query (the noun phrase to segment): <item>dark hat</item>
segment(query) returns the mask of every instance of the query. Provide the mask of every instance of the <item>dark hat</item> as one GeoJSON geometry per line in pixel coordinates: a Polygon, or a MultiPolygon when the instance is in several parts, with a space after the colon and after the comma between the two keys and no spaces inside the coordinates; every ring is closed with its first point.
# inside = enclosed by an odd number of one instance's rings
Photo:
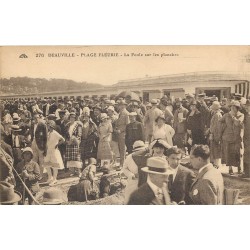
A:
{"type": "Polygon", "coordinates": [[[240,93],[234,93],[233,95],[235,100],[241,100],[242,96],[240,93]]]}
{"type": "Polygon", "coordinates": [[[62,190],[61,190],[57,188],[51,187],[53,188],[50,188],[44,191],[43,198],[43,204],[49,205],[53,205],[60,204],[64,202],[62,190]]]}
{"type": "Polygon", "coordinates": [[[155,120],[155,122],[158,122],[160,119],[164,121],[165,123],[166,121],[166,120],[164,116],[162,115],[160,116],[158,116],[155,120]]]}
{"type": "Polygon", "coordinates": [[[10,183],[3,181],[1,181],[0,184],[0,204],[10,204],[15,203],[21,200],[22,197],[20,193],[14,190],[14,188],[10,183]]]}
{"type": "Polygon", "coordinates": [[[65,114],[66,112],[66,110],[60,110],[58,111],[59,115],[61,114],[65,114]]]}
{"type": "Polygon", "coordinates": [[[151,141],[150,148],[158,147],[161,147],[167,149],[168,149],[170,145],[165,141],[162,139],[158,139],[154,140],[152,143],[151,141]]]}

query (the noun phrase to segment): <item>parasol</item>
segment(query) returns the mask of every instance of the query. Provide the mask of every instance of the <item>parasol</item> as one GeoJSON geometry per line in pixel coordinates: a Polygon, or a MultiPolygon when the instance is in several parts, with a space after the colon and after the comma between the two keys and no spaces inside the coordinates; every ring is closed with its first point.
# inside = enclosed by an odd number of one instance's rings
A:
{"type": "Polygon", "coordinates": [[[132,100],[130,101],[135,101],[140,102],[140,98],[139,97],[135,92],[129,91],[122,91],[116,98],[116,100],[120,98],[122,98],[126,99],[128,98],[132,100]]]}

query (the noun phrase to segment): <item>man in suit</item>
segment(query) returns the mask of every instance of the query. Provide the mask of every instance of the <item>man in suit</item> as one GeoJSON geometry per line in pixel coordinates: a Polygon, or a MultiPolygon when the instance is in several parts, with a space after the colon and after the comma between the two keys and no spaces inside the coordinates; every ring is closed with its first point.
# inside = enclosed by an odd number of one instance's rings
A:
{"type": "Polygon", "coordinates": [[[167,182],[168,182],[169,174],[172,174],[172,171],[169,166],[167,161],[160,157],[150,157],[147,162],[147,167],[142,168],[148,175],[147,182],[140,186],[137,190],[132,193],[128,202],[128,205],[165,205],[172,204],[169,194],[167,182]]]}
{"type": "Polygon", "coordinates": [[[183,152],[182,150],[176,147],[172,147],[166,151],[167,159],[169,164],[173,171],[173,175],[169,175],[169,187],[171,200],[174,201],[178,204],[192,204],[192,202],[189,196],[189,191],[191,186],[195,179],[195,176],[193,172],[187,168],[181,165],[180,164],[182,158],[183,152]]]}
{"type": "Polygon", "coordinates": [[[20,135],[21,130],[19,126],[17,125],[12,125],[11,128],[11,134],[5,137],[5,142],[11,146],[13,151],[14,165],[15,167],[16,165],[16,164],[22,160],[22,154],[21,150],[26,147],[26,141],[24,136],[22,135],[20,135]]]}
{"type": "Polygon", "coordinates": [[[152,99],[151,102],[152,108],[146,111],[145,117],[144,120],[144,124],[146,128],[148,137],[147,140],[148,138],[149,144],[152,140],[153,132],[155,124],[156,117],[163,116],[163,112],[158,108],[157,107],[158,102],[157,101],[156,99],[152,99]]]}
{"type": "Polygon", "coordinates": [[[47,154],[47,133],[48,135],[47,127],[44,121],[41,119],[39,114],[34,114],[34,122],[31,127],[31,143],[32,141],[31,147],[33,151],[33,160],[39,164],[40,170],[40,180],[42,179],[44,168],[43,166],[44,162],[44,158],[47,154]]]}
{"type": "Polygon", "coordinates": [[[126,127],[129,123],[129,112],[126,110],[127,104],[124,100],[121,100],[118,104],[119,110],[119,114],[118,118],[115,123],[115,127],[114,132],[117,136],[118,138],[118,144],[120,156],[120,167],[122,168],[124,163],[126,152],[125,141],[126,127]]]}
{"type": "Polygon", "coordinates": [[[213,167],[213,166],[210,162],[210,151],[208,145],[194,145],[191,150],[190,157],[190,161],[193,167],[198,170],[198,175],[191,187],[189,195],[195,205],[219,205],[223,204],[223,200],[224,184],[222,176],[219,170],[213,167]]]}
{"type": "Polygon", "coordinates": [[[130,154],[132,153],[133,149],[133,145],[135,141],[145,141],[144,136],[144,131],[142,123],[136,120],[137,114],[136,112],[130,112],[129,115],[130,123],[126,126],[125,143],[127,148],[127,152],[130,154]]]}

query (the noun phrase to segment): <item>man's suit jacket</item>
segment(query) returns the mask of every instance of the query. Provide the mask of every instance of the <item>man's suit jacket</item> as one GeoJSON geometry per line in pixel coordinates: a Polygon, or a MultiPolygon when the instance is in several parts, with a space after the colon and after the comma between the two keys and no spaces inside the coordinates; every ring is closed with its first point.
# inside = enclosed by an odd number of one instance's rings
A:
{"type": "Polygon", "coordinates": [[[34,135],[34,124],[32,124],[31,129],[31,142],[34,139],[38,147],[41,151],[46,151],[47,149],[47,134],[48,136],[47,126],[42,122],[38,122],[36,130],[34,135]]]}
{"type": "Polygon", "coordinates": [[[149,183],[145,183],[141,186],[131,194],[130,199],[129,197],[128,205],[163,205],[163,203],[156,197],[155,196],[152,190],[148,184],[149,183]]]}
{"type": "Polygon", "coordinates": [[[191,187],[190,193],[189,194],[194,204],[199,205],[219,205],[223,204],[224,183],[223,180],[222,176],[219,170],[215,169],[212,164],[208,164],[198,175],[191,187]]]}
{"type": "Polygon", "coordinates": [[[148,132],[151,136],[153,134],[153,130],[155,125],[155,121],[157,117],[162,116],[163,116],[163,112],[160,109],[156,108],[152,108],[148,110],[147,111],[145,115],[144,121],[144,125],[147,127],[148,131],[148,132]]]}
{"type": "Polygon", "coordinates": [[[183,166],[179,165],[178,168],[175,178],[171,186],[170,187],[170,194],[171,200],[176,202],[177,203],[182,202],[180,201],[185,201],[186,204],[192,204],[192,201],[189,196],[189,193],[191,186],[193,183],[195,179],[195,177],[194,172],[183,166]]]}
{"type": "Polygon", "coordinates": [[[119,114],[119,116],[115,123],[115,125],[116,129],[120,130],[121,134],[124,134],[125,136],[126,128],[127,124],[129,124],[129,112],[126,109],[122,110],[119,114]]]}
{"type": "MultiPolygon", "coordinates": [[[[10,134],[9,135],[5,137],[5,142],[13,148],[14,148],[15,145],[13,143],[12,133],[10,134]]],[[[17,135],[19,139],[20,148],[24,148],[25,147],[26,143],[25,137],[22,135],[17,135]]]]}

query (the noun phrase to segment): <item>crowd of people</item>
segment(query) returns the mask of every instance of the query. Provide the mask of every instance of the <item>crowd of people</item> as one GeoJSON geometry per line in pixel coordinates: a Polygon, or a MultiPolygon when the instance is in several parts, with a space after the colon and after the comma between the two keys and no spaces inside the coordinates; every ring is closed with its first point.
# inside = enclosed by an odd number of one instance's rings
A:
{"type": "Polygon", "coordinates": [[[57,185],[58,172],[65,172],[80,178],[80,183],[77,192],[83,193],[86,199],[89,194],[98,193],[98,186],[95,182],[95,175],[98,169],[108,166],[114,166],[128,177],[127,204],[159,204],[160,196],[164,196],[163,203],[170,204],[222,204],[223,186],[223,180],[218,170],[224,163],[228,168],[229,175],[234,175],[233,167],[238,167],[238,174],[242,177],[250,177],[250,101],[235,93],[230,100],[223,98],[220,102],[216,96],[208,99],[204,92],[195,96],[188,93],[185,98],[177,98],[173,100],[167,96],[144,103],[140,99],[134,100],[130,96],[118,97],[111,100],[107,98],[55,99],[51,98],[27,100],[23,99],[1,101],[0,107],[1,117],[1,162],[7,162],[15,169],[1,167],[1,181],[4,189],[10,185],[14,187],[13,198],[19,191],[32,205],[33,199],[39,189],[39,183],[46,182],[51,186],[57,185]],[[186,167],[181,165],[182,159],[190,157],[190,164],[186,167]],[[22,193],[23,180],[30,191],[22,193]],[[196,168],[198,172],[196,179],[190,167],[196,168]],[[157,194],[159,188],[163,190],[161,194],[157,194]],[[162,187],[168,183],[166,190],[162,187]],[[200,182],[197,178],[206,179],[200,182]]]}

